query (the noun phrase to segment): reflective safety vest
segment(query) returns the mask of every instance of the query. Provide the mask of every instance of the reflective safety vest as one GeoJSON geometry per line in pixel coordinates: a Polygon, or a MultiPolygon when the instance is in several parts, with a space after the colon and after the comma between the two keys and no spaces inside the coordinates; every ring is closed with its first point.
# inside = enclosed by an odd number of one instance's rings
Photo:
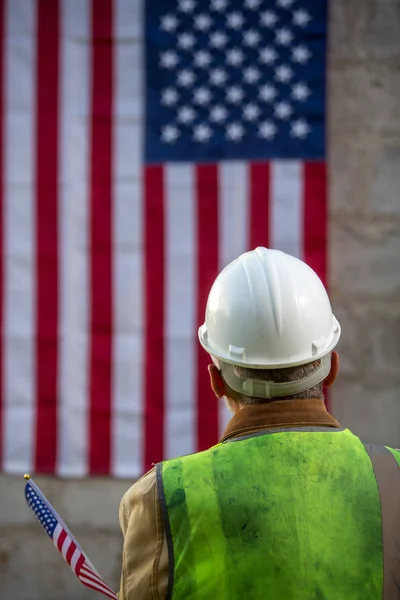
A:
{"type": "Polygon", "coordinates": [[[400,600],[400,452],[388,448],[365,444],[348,430],[327,428],[305,427],[293,429],[273,429],[226,441],[206,451],[157,464],[157,481],[168,546],[170,573],[167,598],[174,600],[339,600],[400,600]]]}

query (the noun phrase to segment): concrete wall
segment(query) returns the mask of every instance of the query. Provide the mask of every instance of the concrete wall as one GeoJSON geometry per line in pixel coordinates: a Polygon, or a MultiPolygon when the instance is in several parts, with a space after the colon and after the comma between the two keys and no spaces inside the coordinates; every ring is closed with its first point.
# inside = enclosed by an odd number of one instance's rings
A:
{"type": "Polygon", "coordinates": [[[400,447],[400,127],[400,0],[331,0],[332,18],[329,106],[330,118],[329,129],[331,157],[330,288],[334,309],[344,329],[339,349],[341,356],[341,375],[332,395],[332,410],[339,420],[367,439],[400,447]]]}
{"type": "MultiPolygon", "coordinates": [[[[368,440],[400,446],[400,114],[400,0],[331,0],[331,72],[329,92],[331,169],[330,271],[331,293],[335,311],[343,326],[343,337],[339,348],[342,359],[342,374],[332,394],[333,413],[344,423],[368,440]]],[[[70,600],[96,597],[76,581],[26,507],[22,494],[23,480],[0,475],[0,600],[70,600]]],[[[119,580],[121,541],[118,525],[118,502],[129,482],[100,480],[63,482],[41,479],[39,483],[69,524],[104,576],[117,589],[119,580]]]]}
{"type": "MultiPolygon", "coordinates": [[[[24,483],[23,478],[0,475],[0,600],[87,600],[96,598],[96,593],[87,589],[75,578],[67,564],[56,550],[26,504],[23,493],[24,483]]],[[[99,571],[109,584],[118,591],[121,565],[122,536],[120,532],[118,520],[118,508],[121,497],[131,482],[100,479],[66,481],[37,477],[35,481],[62,516],[99,571]]]]}

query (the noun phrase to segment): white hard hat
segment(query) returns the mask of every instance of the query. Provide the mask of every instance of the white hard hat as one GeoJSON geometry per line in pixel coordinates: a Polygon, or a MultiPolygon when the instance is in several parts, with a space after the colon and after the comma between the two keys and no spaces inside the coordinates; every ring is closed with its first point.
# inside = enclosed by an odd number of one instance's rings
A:
{"type": "Polygon", "coordinates": [[[340,335],[340,326],[333,314],[327,293],[317,274],[303,261],[279,251],[260,247],[242,255],[227,266],[217,277],[210,291],[207,302],[205,322],[199,329],[199,339],[201,344],[210,355],[218,359],[224,376],[233,389],[252,395],[263,397],[282,396],[308,389],[326,377],[329,372],[330,353],[338,342],[340,335]],[[297,382],[283,383],[263,382],[256,380],[240,380],[240,390],[229,364],[254,369],[275,369],[305,364],[327,356],[318,371],[297,382]]]}

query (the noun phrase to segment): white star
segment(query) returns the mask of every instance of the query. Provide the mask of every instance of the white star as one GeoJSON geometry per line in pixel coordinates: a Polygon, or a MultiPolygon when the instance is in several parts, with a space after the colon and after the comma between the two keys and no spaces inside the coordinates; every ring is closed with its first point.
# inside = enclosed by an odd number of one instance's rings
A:
{"type": "Polygon", "coordinates": [[[182,48],[186,50],[190,50],[192,48],[196,41],[194,37],[191,33],[185,32],[178,36],[178,45],[182,48]]]}
{"type": "Polygon", "coordinates": [[[226,131],[226,137],[231,140],[234,141],[240,141],[243,136],[244,136],[245,132],[244,128],[243,127],[240,123],[235,122],[227,126],[226,131]]]}
{"type": "Polygon", "coordinates": [[[199,67],[206,67],[211,63],[212,59],[212,57],[210,53],[206,50],[199,50],[194,56],[194,63],[199,67]]]}
{"type": "Polygon", "coordinates": [[[277,129],[275,125],[272,121],[267,120],[261,124],[260,123],[259,131],[258,133],[260,137],[262,137],[266,139],[270,139],[274,137],[277,133],[277,129]]]}
{"type": "Polygon", "coordinates": [[[259,70],[255,67],[249,67],[244,70],[243,75],[244,80],[248,83],[253,83],[259,80],[261,76],[261,74],[259,70]]]}
{"type": "Polygon", "coordinates": [[[308,124],[305,120],[301,119],[297,119],[299,120],[293,122],[291,126],[291,135],[294,137],[302,138],[306,137],[310,130],[310,128],[308,124]]]}
{"type": "Polygon", "coordinates": [[[257,10],[259,7],[261,3],[261,0],[245,0],[245,6],[251,10],[257,10]]]}
{"type": "Polygon", "coordinates": [[[275,113],[278,118],[286,120],[292,113],[293,111],[291,105],[286,102],[282,101],[282,102],[277,103],[274,108],[275,108],[275,113]]]}
{"type": "Polygon", "coordinates": [[[278,19],[277,14],[272,11],[268,10],[263,13],[262,13],[260,18],[262,25],[269,27],[273,27],[276,23],[278,19]]]}
{"type": "Polygon", "coordinates": [[[175,31],[178,25],[178,21],[175,15],[169,14],[162,17],[161,18],[161,29],[170,33],[175,31]]]}
{"type": "Polygon", "coordinates": [[[276,89],[271,85],[270,84],[266,84],[260,88],[259,94],[261,98],[265,101],[269,102],[273,100],[276,97],[277,93],[276,89]]]}
{"type": "Polygon", "coordinates": [[[188,13],[192,12],[196,4],[197,3],[193,0],[180,0],[179,5],[179,9],[183,12],[188,13]]]}
{"type": "Polygon", "coordinates": [[[266,64],[270,64],[276,60],[277,56],[277,54],[273,47],[264,47],[260,52],[260,59],[262,63],[266,64]]]}
{"type": "Polygon", "coordinates": [[[276,69],[275,73],[275,77],[279,82],[283,83],[287,83],[292,77],[293,76],[293,72],[291,68],[286,65],[281,65],[276,69]]]}
{"type": "Polygon", "coordinates": [[[297,100],[302,101],[307,99],[311,92],[310,91],[307,85],[301,82],[300,82],[292,86],[292,96],[297,100]]]}
{"type": "Polygon", "coordinates": [[[199,124],[194,128],[194,132],[193,135],[194,139],[201,142],[205,142],[209,140],[209,139],[212,135],[212,131],[208,125],[206,124],[199,124]]]}
{"type": "Polygon", "coordinates": [[[225,33],[220,31],[217,31],[210,35],[210,45],[211,45],[216,48],[220,48],[224,47],[227,42],[227,37],[225,33]]]}
{"type": "Polygon", "coordinates": [[[172,69],[176,66],[179,61],[179,58],[177,54],[172,49],[171,51],[167,51],[162,53],[160,56],[160,62],[161,66],[168,69],[172,69]]]}
{"type": "Polygon", "coordinates": [[[217,11],[220,12],[224,11],[227,6],[228,3],[227,0],[212,0],[212,8],[217,11]]]}
{"type": "Polygon", "coordinates": [[[227,97],[228,101],[234,104],[238,104],[239,103],[243,100],[244,94],[243,90],[240,87],[236,86],[231,86],[227,91],[227,97]]]}
{"type": "Polygon", "coordinates": [[[175,126],[171,125],[168,125],[163,128],[162,133],[162,138],[164,142],[169,143],[174,143],[180,136],[179,131],[175,126]]]}
{"type": "Polygon", "coordinates": [[[256,104],[250,103],[244,107],[243,114],[245,119],[250,121],[254,121],[255,120],[260,116],[261,112],[259,108],[256,104]]]}
{"type": "Polygon", "coordinates": [[[216,105],[211,109],[210,114],[210,119],[215,122],[219,123],[227,118],[228,113],[225,107],[220,105],[216,105]]]}
{"type": "Polygon", "coordinates": [[[293,35],[289,29],[285,28],[282,28],[276,31],[276,42],[282,45],[290,45],[293,39],[293,35]]]}
{"type": "Polygon", "coordinates": [[[188,106],[182,106],[178,111],[178,115],[177,119],[181,122],[185,124],[188,124],[192,122],[196,116],[196,112],[192,107],[188,106]]]}
{"type": "Polygon", "coordinates": [[[300,46],[295,47],[292,52],[292,60],[295,62],[302,64],[307,62],[311,56],[311,54],[306,46],[302,45],[298,45],[300,46]]]}
{"type": "Polygon", "coordinates": [[[194,100],[197,104],[204,105],[209,103],[211,99],[212,95],[209,89],[204,87],[200,87],[194,91],[194,100]]]}
{"type": "Polygon", "coordinates": [[[244,58],[243,52],[239,49],[237,48],[233,48],[227,52],[226,57],[227,62],[233,66],[237,66],[239,65],[243,62],[244,58]]]}
{"type": "Polygon", "coordinates": [[[261,38],[260,34],[255,30],[248,30],[243,34],[244,42],[248,46],[252,47],[258,44],[261,38]]]}
{"type": "Polygon", "coordinates": [[[293,13],[293,23],[301,27],[305,26],[310,22],[311,18],[308,12],[302,9],[299,9],[293,13]]]}
{"type": "Polygon", "coordinates": [[[245,21],[245,20],[242,14],[238,12],[234,12],[227,15],[227,22],[228,26],[236,30],[240,29],[243,25],[245,21]]]}
{"type": "Polygon", "coordinates": [[[213,84],[217,86],[219,86],[225,84],[228,78],[226,71],[220,68],[215,68],[217,69],[212,70],[210,74],[210,79],[213,84]]]}
{"type": "Polygon", "coordinates": [[[208,14],[203,13],[198,15],[194,18],[194,24],[195,28],[201,31],[206,31],[211,27],[212,21],[212,20],[208,14]]]}
{"type": "Polygon", "coordinates": [[[189,87],[194,83],[195,77],[194,73],[187,69],[185,69],[178,73],[178,81],[181,85],[185,87],[189,87]]]}
{"type": "Polygon", "coordinates": [[[294,0],[277,0],[277,5],[283,8],[288,8],[293,4],[294,0]]]}

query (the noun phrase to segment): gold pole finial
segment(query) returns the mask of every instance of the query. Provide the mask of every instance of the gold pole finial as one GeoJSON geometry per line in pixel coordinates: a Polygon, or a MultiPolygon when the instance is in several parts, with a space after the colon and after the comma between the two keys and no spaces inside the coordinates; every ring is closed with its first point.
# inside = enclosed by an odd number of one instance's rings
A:
{"type": "Polygon", "coordinates": [[[29,474],[25,474],[24,477],[25,480],[29,480],[31,478],[29,474]]]}

